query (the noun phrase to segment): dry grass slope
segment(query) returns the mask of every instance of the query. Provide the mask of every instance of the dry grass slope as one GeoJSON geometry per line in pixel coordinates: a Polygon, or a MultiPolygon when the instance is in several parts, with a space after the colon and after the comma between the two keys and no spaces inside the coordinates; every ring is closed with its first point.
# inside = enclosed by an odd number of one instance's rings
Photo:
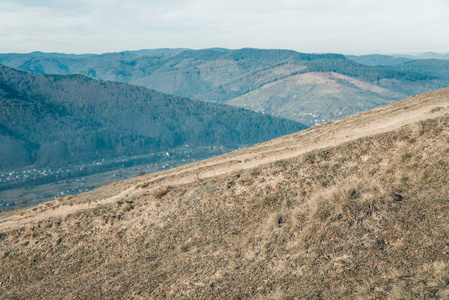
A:
{"type": "Polygon", "coordinates": [[[446,298],[449,294],[449,158],[449,89],[417,97],[226,155],[183,167],[114,184],[96,191],[27,209],[0,215],[0,299],[25,299],[36,298],[59,299],[147,299],[151,298],[200,299],[226,298],[231,299],[339,299],[343,298],[366,299],[421,299],[446,298]]]}

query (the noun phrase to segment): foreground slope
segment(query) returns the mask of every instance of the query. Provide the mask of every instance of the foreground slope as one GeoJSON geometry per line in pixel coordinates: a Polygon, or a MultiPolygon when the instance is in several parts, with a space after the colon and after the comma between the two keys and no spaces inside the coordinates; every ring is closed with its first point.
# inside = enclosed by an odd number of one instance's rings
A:
{"type": "Polygon", "coordinates": [[[114,184],[89,193],[14,212],[0,214],[0,247],[1,251],[0,294],[3,299],[36,297],[57,298],[240,298],[260,297],[269,299],[296,298],[384,298],[399,299],[422,298],[443,298],[449,296],[449,227],[449,89],[418,96],[225,155],[182,167],[114,184]]]}
{"type": "Polygon", "coordinates": [[[304,125],[292,121],[275,118],[236,108],[186,99],[135,86],[113,82],[98,81],[79,75],[49,75],[26,73],[0,65],[0,170],[9,170],[33,164],[63,166],[71,163],[144,154],[156,151],[165,151],[187,144],[191,146],[235,146],[255,143],[267,140],[303,129],[304,125]]]}

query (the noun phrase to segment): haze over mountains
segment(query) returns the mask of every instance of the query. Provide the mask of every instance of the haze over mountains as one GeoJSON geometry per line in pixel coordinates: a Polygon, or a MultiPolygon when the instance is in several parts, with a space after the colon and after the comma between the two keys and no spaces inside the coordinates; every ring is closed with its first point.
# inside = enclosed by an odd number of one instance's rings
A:
{"type": "Polygon", "coordinates": [[[435,90],[449,86],[447,62],[442,60],[421,62],[412,59],[389,56],[346,56],[335,54],[307,54],[286,50],[272,50],[250,49],[232,50],[217,48],[202,50],[164,49],[129,51],[99,55],[70,55],[37,53],[23,54],[0,54],[0,63],[25,71],[52,74],[80,74],[98,79],[118,81],[146,87],[171,94],[209,102],[225,103],[313,125],[406,98],[412,95],[435,90]],[[438,71],[431,66],[438,65],[438,71]]]}
{"type": "Polygon", "coordinates": [[[237,147],[266,140],[303,129],[304,125],[292,121],[275,118],[236,108],[182,98],[127,84],[94,80],[80,75],[72,75],[66,76],[25,73],[0,65],[0,170],[9,170],[35,164],[42,166],[62,166],[74,163],[143,154],[159,151],[167,151],[187,144],[192,148],[200,146],[216,146],[237,147]]]}
{"type": "Polygon", "coordinates": [[[430,51],[429,52],[425,52],[417,55],[397,55],[395,56],[409,57],[407,58],[418,59],[443,59],[448,60],[449,58],[449,53],[443,54],[430,51]]]}
{"type": "Polygon", "coordinates": [[[449,88],[405,100],[321,125],[290,135],[190,165],[113,184],[89,193],[57,200],[31,208],[0,214],[0,266],[9,272],[0,272],[0,299],[57,298],[65,295],[69,298],[206,299],[446,299],[449,295],[449,204],[449,88]]]}
{"type": "Polygon", "coordinates": [[[347,58],[360,63],[372,66],[381,66],[394,65],[402,63],[409,61],[428,59],[443,60],[449,60],[449,53],[443,54],[432,52],[426,52],[418,55],[397,54],[389,55],[370,54],[368,55],[346,55],[347,58]]]}

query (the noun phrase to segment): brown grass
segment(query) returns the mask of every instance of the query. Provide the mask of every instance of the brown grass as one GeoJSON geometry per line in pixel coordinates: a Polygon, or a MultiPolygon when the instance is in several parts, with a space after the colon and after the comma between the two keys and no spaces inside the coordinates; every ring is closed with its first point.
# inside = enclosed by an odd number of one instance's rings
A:
{"type": "Polygon", "coordinates": [[[155,198],[158,199],[160,199],[168,193],[170,189],[166,186],[160,186],[162,187],[158,187],[152,191],[151,195],[155,198]]]}
{"type": "MultiPolygon", "coordinates": [[[[422,299],[443,298],[449,294],[449,204],[449,115],[408,125],[393,131],[368,136],[330,147],[310,151],[302,155],[227,173],[195,179],[196,172],[170,170],[156,175],[147,175],[90,193],[25,212],[17,224],[0,233],[0,299],[46,298],[51,299],[110,299],[114,298],[227,299],[422,299]],[[29,222],[22,221],[53,210],[55,215],[29,222]],[[71,205],[76,209],[65,214],[55,214],[71,205]]],[[[208,173],[220,170],[204,163],[208,173]]],[[[227,162],[226,166],[237,166],[240,162],[227,162]]]]}

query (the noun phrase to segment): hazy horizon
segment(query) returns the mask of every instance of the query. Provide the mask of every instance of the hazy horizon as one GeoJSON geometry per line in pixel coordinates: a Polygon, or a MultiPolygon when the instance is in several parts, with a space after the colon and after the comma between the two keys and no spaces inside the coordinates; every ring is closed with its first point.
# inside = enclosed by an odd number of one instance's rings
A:
{"type": "MultiPolygon", "coordinates": [[[[235,49],[219,47],[197,48],[198,49],[182,47],[168,48],[167,47],[163,48],[160,48],[153,48],[131,49],[126,49],[114,51],[100,52],[95,53],[93,52],[76,53],[72,52],[46,51],[37,50],[22,52],[0,52],[0,54],[26,54],[35,53],[56,54],[79,55],[99,55],[111,53],[129,52],[133,52],[147,50],[177,49],[194,50],[198,50],[213,49],[220,48],[228,50],[238,50],[243,48],[233,48],[235,49]]],[[[340,53],[332,52],[337,54],[348,55],[360,56],[367,55],[374,55],[397,56],[417,56],[428,53],[434,53],[440,55],[449,55],[449,52],[425,51],[423,52],[412,52],[390,53],[364,53],[360,54],[348,53],[340,53]]],[[[291,50],[299,52],[317,54],[326,54],[331,52],[305,52],[292,49],[263,48],[245,47],[244,48],[250,48],[266,50],[291,50]]]]}
{"type": "Polygon", "coordinates": [[[28,0],[4,0],[0,5],[0,53],[27,53],[36,51],[80,54],[118,52],[128,49],[182,48],[199,49],[218,47],[232,49],[249,48],[276,49],[287,49],[308,53],[335,53],[359,55],[368,54],[414,54],[426,52],[449,53],[449,40],[447,30],[449,26],[449,2],[442,0],[416,1],[386,1],[324,0],[319,3],[311,0],[283,0],[275,2],[264,0],[260,1],[178,0],[133,0],[122,2],[115,0],[79,0],[75,1],[49,0],[36,1],[28,0]]]}

